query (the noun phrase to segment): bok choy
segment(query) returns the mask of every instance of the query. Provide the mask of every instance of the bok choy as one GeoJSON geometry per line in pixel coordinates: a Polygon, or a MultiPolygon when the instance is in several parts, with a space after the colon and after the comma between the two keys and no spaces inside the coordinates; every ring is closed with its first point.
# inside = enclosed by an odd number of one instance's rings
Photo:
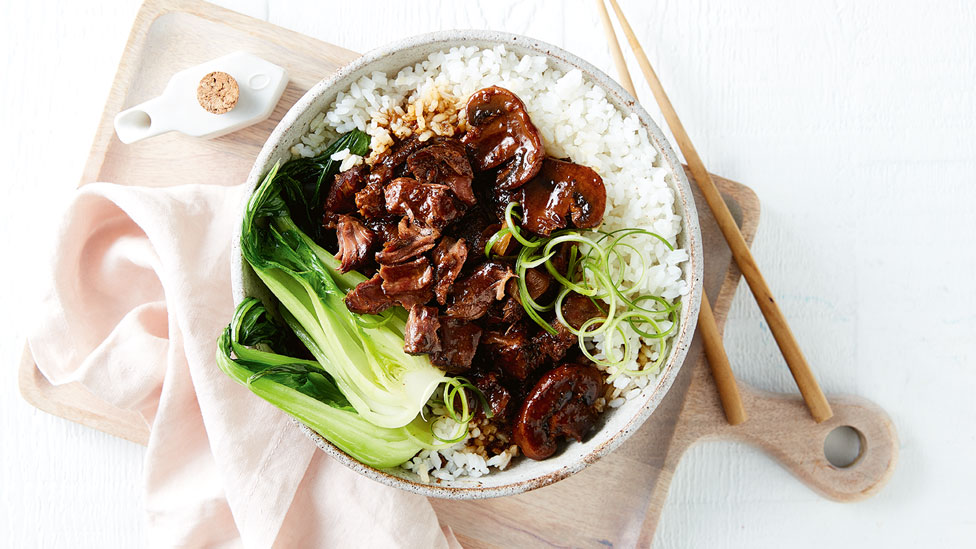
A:
{"type": "Polygon", "coordinates": [[[346,291],[365,278],[356,273],[339,274],[337,261],[294,224],[282,194],[298,193],[301,189],[283,190],[297,182],[291,177],[279,177],[277,165],[267,175],[250,199],[244,217],[241,240],[242,256],[281,304],[281,314],[316,359],[334,380],[337,387],[361,417],[379,427],[396,428],[411,424],[439,384],[448,380],[442,371],[432,365],[426,356],[412,356],[403,351],[405,323],[402,314],[384,323],[368,322],[348,310],[344,301],[346,291]]]}
{"type": "Polygon", "coordinates": [[[276,354],[273,350],[280,348],[284,334],[274,322],[261,302],[254,298],[247,298],[238,307],[233,320],[218,340],[217,364],[226,374],[264,399],[305,423],[345,452],[366,464],[379,468],[393,467],[408,460],[421,449],[443,447],[444,443],[433,437],[431,425],[420,416],[403,426],[395,428],[379,427],[361,417],[338,388],[324,368],[317,362],[276,354]]]}

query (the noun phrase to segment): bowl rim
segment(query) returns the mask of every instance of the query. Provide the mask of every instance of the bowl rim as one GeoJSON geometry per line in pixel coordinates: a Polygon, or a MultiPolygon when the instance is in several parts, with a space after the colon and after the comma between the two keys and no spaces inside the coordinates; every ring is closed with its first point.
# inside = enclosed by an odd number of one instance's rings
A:
{"type": "MultiPolygon", "coordinates": [[[[418,482],[363,464],[334,445],[302,422],[292,418],[299,428],[314,441],[317,446],[344,465],[370,479],[420,495],[449,499],[481,499],[518,494],[557,482],[589,466],[618,447],[634,433],[660,404],[670,389],[685,360],[694,335],[702,296],[703,276],[703,248],[697,211],[690,184],[682,166],[664,134],[640,103],[614,80],[592,64],[559,47],[530,37],[500,31],[478,30],[448,30],[421,34],[393,42],[370,51],[315,84],[287,111],[270,135],[256,158],[246,181],[240,211],[242,216],[249,198],[266,171],[266,166],[285,144],[283,138],[322,94],[364,67],[404,50],[440,44],[443,51],[470,42],[508,44],[559,60],[582,71],[585,77],[618,99],[607,98],[618,108],[624,106],[637,115],[651,142],[663,157],[674,179],[672,187],[681,206],[682,228],[679,238],[684,238],[689,257],[684,268],[691,290],[682,300],[683,317],[680,321],[679,331],[674,336],[670,356],[658,377],[657,386],[637,412],[628,419],[624,426],[591,451],[568,465],[531,478],[501,485],[461,487],[418,482]]],[[[245,297],[243,280],[248,267],[240,253],[241,224],[238,223],[232,244],[231,263],[232,288],[235,305],[245,297]]]]}

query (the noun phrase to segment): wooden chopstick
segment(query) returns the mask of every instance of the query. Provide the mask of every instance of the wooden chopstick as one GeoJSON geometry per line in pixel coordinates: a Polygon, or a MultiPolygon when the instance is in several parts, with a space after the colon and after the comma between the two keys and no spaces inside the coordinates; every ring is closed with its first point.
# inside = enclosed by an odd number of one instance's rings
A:
{"type": "Polygon", "coordinates": [[[597,0],[600,15],[604,30],[607,37],[610,49],[622,87],[630,93],[636,100],[636,90],[628,69],[618,40],[611,21],[610,17],[603,0],[597,0]]]}
{"type": "Polygon", "coordinates": [[[616,0],[609,0],[646,79],[689,167],[731,249],[734,258],[747,282],[758,305],[770,328],[812,417],[819,423],[832,417],[832,411],[783,315],[757,265],[732,215],[711,178],[675,111],[645,53],[616,0]]]}
{"type": "MultiPolygon", "coordinates": [[[[747,415],[713,313],[707,296],[703,290],[701,307],[699,315],[698,327],[703,339],[706,357],[712,373],[727,420],[732,425],[738,425],[747,420],[747,415]]],[[[622,86],[636,99],[636,91],[628,70],[608,12],[602,0],[597,0],[601,17],[622,86]]]]}

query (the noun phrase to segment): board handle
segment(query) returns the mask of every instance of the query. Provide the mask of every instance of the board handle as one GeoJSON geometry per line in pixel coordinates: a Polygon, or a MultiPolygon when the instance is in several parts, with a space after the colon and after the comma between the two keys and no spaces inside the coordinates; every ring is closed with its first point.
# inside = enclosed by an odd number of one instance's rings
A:
{"type": "Polygon", "coordinates": [[[751,420],[739,426],[726,426],[721,433],[722,437],[741,441],[758,447],[775,459],[810,488],[828,498],[842,502],[856,501],[872,496],[886,484],[893,472],[897,462],[899,444],[895,428],[886,412],[873,402],[860,397],[844,395],[828,398],[835,414],[832,418],[819,424],[811,420],[799,395],[786,395],[757,390],[746,385],[744,395],[751,420]],[[836,429],[845,426],[854,429],[860,441],[860,453],[850,465],[839,467],[830,463],[825,454],[824,447],[827,436],[836,429]]]}

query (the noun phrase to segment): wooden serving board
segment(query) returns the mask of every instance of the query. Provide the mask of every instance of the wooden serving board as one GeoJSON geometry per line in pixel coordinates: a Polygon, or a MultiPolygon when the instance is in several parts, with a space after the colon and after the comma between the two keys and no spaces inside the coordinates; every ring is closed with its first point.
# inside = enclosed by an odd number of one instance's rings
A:
{"type": "MultiPolygon", "coordinates": [[[[465,547],[593,546],[649,546],[675,469],[685,450],[700,439],[738,440],[761,448],[814,490],[836,501],[853,501],[875,494],[892,474],[897,458],[897,437],[887,414],[873,403],[854,396],[830,397],[835,416],[823,424],[814,424],[798,395],[771,394],[739,383],[750,419],[736,428],[727,425],[697,338],[681,371],[665,399],[643,427],[615,452],[578,474],[548,487],[516,496],[473,502],[431,500],[441,521],[451,526],[465,547]],[[850,467],[836,468],[826,460],[823,450],[825,436],[837,426],[853,426],[861,434],[861,455],[850,467]]],[[[209,183],[232,185],[243,181],[266,138],[290,106],[313,84],[357,57],[356,53],[196,0],[148,0],[137,15],[80,184],[98,181],[156,186],[199,181],[205,173],[209,183]],[[267,121],[215,140],[203,141],[170,133],[131,145],[123,145],[114,135],[112,120],[115,113],[159,94],[174,71],[238,50],[245,50],[287,68],[291,80],[277,109],[267,121]]],[[[38,409],[144,445],[149,429],[137,414],[108,405],[77,384],[51,386],[37,369],[26,347],[20,363],[19,383],[22,396],[38,409]]],[[[697,195],[705,251],[705,283],[719,326],[723,327],[740,274],[703,199],[697,195]]],[[[720,178],[715,178],[749,243],[754,237],[760,212],[757,196],[745,186],[720,178]]]]}

